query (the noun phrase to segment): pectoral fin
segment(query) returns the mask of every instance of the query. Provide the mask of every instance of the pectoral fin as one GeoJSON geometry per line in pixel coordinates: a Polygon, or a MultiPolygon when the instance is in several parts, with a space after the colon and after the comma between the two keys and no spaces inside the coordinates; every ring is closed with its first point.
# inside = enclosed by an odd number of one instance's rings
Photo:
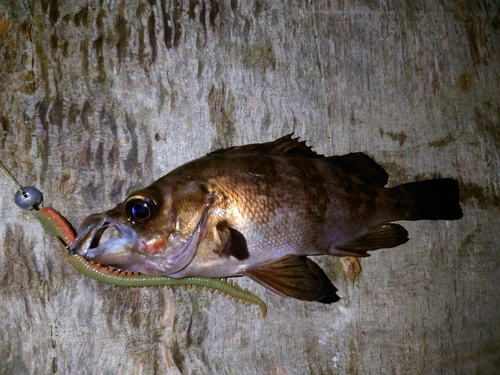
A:
{"type": "Polygon", "coordinates": [[[283,257],[246,270],[244,274],[262,285],[283,296],[291,297],[308,301],[317,301],[323,303],[330,303],[338,301],[339,297],[335,294],[337,290],[332,284],[321,268],[314,262],[306,257],[297,257],[292,255],[288,255],[283,257]]]}
{"type": "Polygon", "coordinates": [[[370,256],[365,252],[372,250],[395,247],[408,241],[408,232],[400,225],[391,223],[381,225],[371,228],[369,232],[347,243],[330,250],[330,254],[338,256],[346,256],[363,257],[370,256]]]}
{"type": "Polygon", "coordinates": [[[217,224],[216,229],[219,240],[220,246],[215,248],[213,251],[221,256],[228,257],[234,257],[239,260],[243,260],[248,258],[249,254],[245,237],[238,231],[228,226],[227,222],[224,221],[217,224]]]}

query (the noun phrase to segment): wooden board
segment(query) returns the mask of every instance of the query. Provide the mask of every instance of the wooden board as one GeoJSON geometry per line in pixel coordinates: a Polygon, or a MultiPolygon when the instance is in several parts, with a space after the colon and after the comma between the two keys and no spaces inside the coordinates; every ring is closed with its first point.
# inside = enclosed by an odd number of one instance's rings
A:
{"type": "Polygon", "coordinates": [[[46,204],[57,208],[76,226],[89,214],[113,207],[135,189],[145,186],[179,165],[220,147],[268,141],[294,131],[318,152],[329,155],[360,151],[367,153],[387,169],[391,185],[437,176],[459,178],[465,218],[457,222],[418,222],[405,224],[412,240],[399,248],[379,251],[361,261],[362,273],[352,281],[345,276],[339,258],[316,258],[338,288],[342,301],[329,306],[281,298],[245,278],[238,281],[267,301],[269,314],[264,320],[257,308],[239,305],[203,291],[113,288],[83,277],[65,263],[59,244],[44,231],[31,213],[19,210],[13,203],[13,187],[0,177],[0,373],[207,374],[500,374],[500,211],[499,173],[500,123],[500,7],[494,2],[372,1],[292,2],[126,1],[115,2],[53,1],[0,3],[0,158],[21,183],[42,189],[46,204]]]}

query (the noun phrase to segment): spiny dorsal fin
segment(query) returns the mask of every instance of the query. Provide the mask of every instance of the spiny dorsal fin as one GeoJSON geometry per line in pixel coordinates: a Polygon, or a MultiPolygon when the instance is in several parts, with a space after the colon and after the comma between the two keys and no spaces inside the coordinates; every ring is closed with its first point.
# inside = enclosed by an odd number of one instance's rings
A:
{"type": "Polygon", "coordinates": [[[223,156],[227,155],[256,153],[259,154],[282,155],[309,158],[323,158],[323,155],[320,155],[313,151],[310,146],[306,146],[306,141],[298,141],[299,137],[292,139],[293,133],[292,133],[271,142],[256,144],[251,144],[216,150],[208,154],[210,156],[223,156]]]}
{"type": "Polygon", "coordinates": [[[248,154],[262,154],[287,156],[303,158],[318,159],[323,158],[325,161],[335,165],[373,185],[379,187],[385,186],[388,180],[388,175],[383,168],[368,156],[362,153],[352,153],[342,156],[336,156],[326,157],[313,151],[311,147],[306,145],[306,141],[298,141],[299,137],[292,139],[293,132],[272,142],[245,145],[216,150],[208,154],[210,156],[222,157],[226,156],[248,154]]]}
{"type": "Polygon", "coordinates": [[[386,171],[370,157],[362,153],[358,152],[359,153],[352,153],[341,156],[333,156],[325,158],[325,160],[345,170],[350,173],[358,176],[358,177],[376,187],[384,187],[387,183],[389,177],[386,171]]]}

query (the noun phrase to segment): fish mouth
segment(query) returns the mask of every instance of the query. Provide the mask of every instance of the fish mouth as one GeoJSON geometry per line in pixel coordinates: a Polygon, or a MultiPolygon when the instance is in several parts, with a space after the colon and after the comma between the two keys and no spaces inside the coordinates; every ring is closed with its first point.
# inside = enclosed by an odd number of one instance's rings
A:
{"type": "Polygon", "coordinates": [[[93,214],[87,217],[81,225],[74,243],[70,247],[70,253],[75,253],[98,263],[126,270],[139,272],[150,275],[161,275],[168,276],[183,270],[193,259],[200,244],[206,236],[208,229],[207,223],[208,213],[205,209],[191,235],[186,240],[178,239],[166,245],[165,249],[152,255],[146,251],[145,241],[139,238],[135,230],[128,225],[118,222],[110,217],[109,212],[93,214]],[[111,237],[101,244],[99,243],[105,231],[111,227],[115,228],[118,237],[111,237]]]}

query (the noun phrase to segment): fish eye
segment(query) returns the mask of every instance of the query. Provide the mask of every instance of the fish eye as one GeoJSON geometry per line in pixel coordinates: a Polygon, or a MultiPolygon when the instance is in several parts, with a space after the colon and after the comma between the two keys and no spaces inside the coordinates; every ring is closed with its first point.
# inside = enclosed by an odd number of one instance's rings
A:
{"type": "Polygon", "coordinates": [[[126,214],[129,220],[136,222],[143,222],[149,219],[155,213],[157,205],[155,201],[152,197],[149,197],[142,193],[138,194],[139,192],[128,198],[126,202],[125,207],[126,214]]]}

